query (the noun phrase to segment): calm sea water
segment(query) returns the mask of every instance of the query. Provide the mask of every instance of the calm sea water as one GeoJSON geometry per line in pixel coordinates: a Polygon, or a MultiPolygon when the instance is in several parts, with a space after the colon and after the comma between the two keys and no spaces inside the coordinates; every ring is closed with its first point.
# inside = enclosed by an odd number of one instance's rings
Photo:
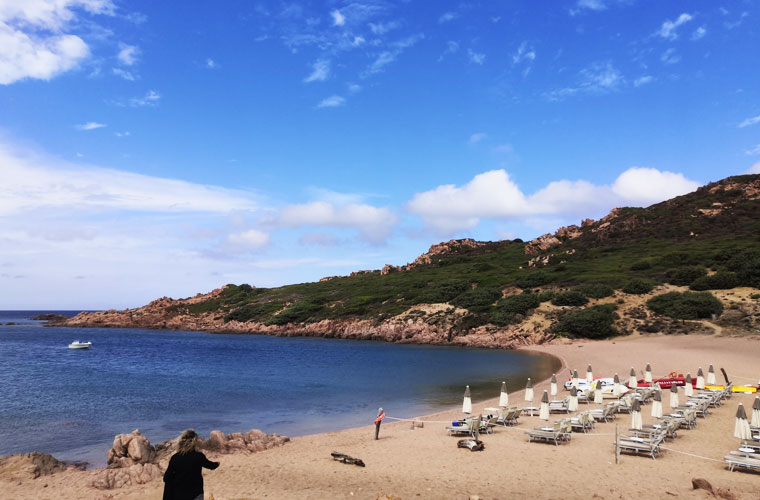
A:
{"type": "Polygon", "coordinates": [[[287,338],[250,335],[213,335],[199,332],[116,329],[47,328],[29,319],[41,311],[0,311],[0,455],[40,450],[65,460],[81,460],[102,466],[114,435],[139,428],[154,444],[173,437],[188,427],[205,434],[216,428],[228,433],[256,429],[294,436],[371,424],[379,406],[394,417],[413,417],[460,404],[465,384],[470,384],[474,401],[498,396],[501,380],[507,380],[511,390],[523,387],[526,377],[545,378],[560,366],[553,358],[519,352],[312,338],[287,338]],[[75,340],[92,341],[90,350],[69,350],[66,345],[75,340]]]}

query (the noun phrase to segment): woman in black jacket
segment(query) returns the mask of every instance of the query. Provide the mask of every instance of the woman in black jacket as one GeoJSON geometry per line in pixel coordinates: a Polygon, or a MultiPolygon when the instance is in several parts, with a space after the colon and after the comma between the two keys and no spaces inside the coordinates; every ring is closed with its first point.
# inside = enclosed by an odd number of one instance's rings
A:
{"type": "Polygon", "coordinates": [[[183,432],[178,441],[178,451],[171,458],[163,479],[165,484],[163,500],[204,500],[202,468],[215,469],[219,466],[219,462],[209,461],[204,454],[196,450],[198,435],[194,430],[190,429],[183,432]]]}

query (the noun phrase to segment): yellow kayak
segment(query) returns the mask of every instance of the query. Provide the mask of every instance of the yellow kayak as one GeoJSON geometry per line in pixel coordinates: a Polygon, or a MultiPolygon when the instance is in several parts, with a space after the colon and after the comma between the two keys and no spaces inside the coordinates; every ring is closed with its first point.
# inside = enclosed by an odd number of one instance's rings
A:
{"type": "MultiPolygon", "coordinates": [[[[732,386],[732,392],[737,393],[754,393],[759,389],[755,386],[732,386]]],[[[720,390],[724,389],[725,385],[705,385],[706,389],[716,390],[720,390]]]]}

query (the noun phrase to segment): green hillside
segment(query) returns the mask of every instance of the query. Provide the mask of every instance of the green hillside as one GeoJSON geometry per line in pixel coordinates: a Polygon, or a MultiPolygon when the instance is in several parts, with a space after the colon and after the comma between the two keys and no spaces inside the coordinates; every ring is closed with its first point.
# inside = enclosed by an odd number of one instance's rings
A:
{"type": "MultiPolygon", "coordinates": [[[[649,292],[656,283],[691,285],[695,291],[742,286],[760,287],[760,174],[728,178],[701,188],[695,192],[645,208],[621,208],[600,220],[557,232],[554,246],[526,255],[526,243],[520,240],[492,242],[453,241],[443,245],[444,251],[430,255],[430,262],[401,268],[389,268],[389,272],[373,271],[311,283],[298,284],[269,289],[255,288],[248,285],[229,285],[217,298],[192,305],[178,304],[171,307],[176,314],[198,314],[214,312],[217,319],[278,325],[315,322],[326,319],[370,319],[379,323],[419,304],[447,303],[467,310],[467,314],[457,316],[454,328],[462,332],[483,324],[504,325],[520,321],[542,302],[554,300],[556,304],[582,307],[588,299],[610,295],[613,289],[632,294],[649,292]],[[573,289],[572,294],[556,293],[573,289]]],[[[613,314],[614,306],[606,312],[587,309],[588,317],[613,314]]],[[[566,318],[565,324],[571,324],[574,318],[566,318]]]]}

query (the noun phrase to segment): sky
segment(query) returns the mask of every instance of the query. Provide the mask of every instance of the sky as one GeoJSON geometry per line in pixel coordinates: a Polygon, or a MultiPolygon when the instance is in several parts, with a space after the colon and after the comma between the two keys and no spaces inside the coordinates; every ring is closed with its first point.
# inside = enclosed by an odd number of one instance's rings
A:
{"type": "Polygon", "coordinates": [[[401,1],[173,2],[99,0],[0,0],[0,309],[91,309],[137,307],[161,296],[188,297],[233,282],[268,288],[409,262],[436,242],[465,237],[481,240],[528,239],[587,218],[599,218],[616,206],[647,206],[731,175],[760,171],[760,11],[758,0],[708,1],[601,0],[468,2],[401,1]]]}

